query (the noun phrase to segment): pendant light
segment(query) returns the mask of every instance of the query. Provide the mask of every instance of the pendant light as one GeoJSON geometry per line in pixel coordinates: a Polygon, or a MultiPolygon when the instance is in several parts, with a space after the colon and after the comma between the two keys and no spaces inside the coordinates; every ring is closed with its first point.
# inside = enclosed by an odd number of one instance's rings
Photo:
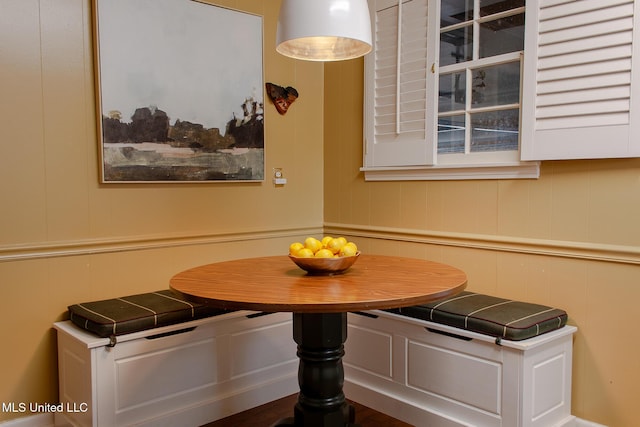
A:
{"type": "Polygon", "coordinates": [[[283,55],[297,59],[315,61],[334,61],[351,59],[362,56],[370,52],[372,43],[370,14],[366,0],[282,0],[277,29],[276,44],[276,50],[283,55]]]}

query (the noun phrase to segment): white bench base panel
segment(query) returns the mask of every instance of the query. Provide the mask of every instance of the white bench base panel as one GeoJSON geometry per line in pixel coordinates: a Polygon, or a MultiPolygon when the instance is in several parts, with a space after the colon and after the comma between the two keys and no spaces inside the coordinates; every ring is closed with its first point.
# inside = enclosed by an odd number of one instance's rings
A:
{"type": "Polygon", "coordinates": [[[294,393],[298,390],[296,346],[292,336],[292,317],[290,313],[278,313],[255,317],[246,317],[253,312],[239,311],[227,314],[120,336],[114,348],[107,347],[109,340],[85,332],[68,321],[54,324],[58,334],[59,388],[60,402],[72,408],[85,409],[87,411],[67,412],[56,418],[56,423],[80,426],[108,427],[132,425],[149,426],[199,426],[294,393]],[[158,337],[159,334],[184,330],[194,326],[194,330],[158,337]]]}
{"type": "Polygon", "coordinates": [[[350,313],[345,360],[345,393],[349,398],[416,426],[533,427],[567,426],[574,418],[571,414],[572,337],[577,328],[569,326],[523,341],[503,341],[498,345],[493,337],[421,320],[375,310],[366,313],[375,317],[350,313]],[[457,338],[442,334],[455,334],[457,338]]]}

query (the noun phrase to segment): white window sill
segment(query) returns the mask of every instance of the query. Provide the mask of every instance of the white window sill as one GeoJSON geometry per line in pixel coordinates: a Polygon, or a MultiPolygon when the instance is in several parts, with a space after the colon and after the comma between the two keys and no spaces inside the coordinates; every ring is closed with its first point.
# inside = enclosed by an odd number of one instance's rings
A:
{"type": "Polygon", "coordinates": [[[464,165],[447,165],[396,167],[363,167],[359,169],[365,173],[365,181],[398,181],[421,180],[466,180],[489,179],[538,179],[540,174],[540,162],[518,162],[506,164],[464,165]]]}

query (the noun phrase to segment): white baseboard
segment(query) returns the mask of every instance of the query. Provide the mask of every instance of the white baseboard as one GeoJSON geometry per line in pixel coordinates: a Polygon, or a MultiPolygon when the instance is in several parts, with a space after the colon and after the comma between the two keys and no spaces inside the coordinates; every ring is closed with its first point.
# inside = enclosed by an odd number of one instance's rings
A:
{"type": "MultiPolygon", "coordinates": [[[[56,426],[53,414],[38,414],[29,416],[3,422],[0,422],[0,426],[5,427],[52,427],[56,426]]],[[[575,418],[563,427],[606,427],[606,426],[589,421],[575,418]]],[[[57,425],[57,427],[62,427],[62,425],[57,425]]]]}
{"type": "MultiPolygon", "coordinates": [[[[439,412],[432,410],[427,410],[404,400],[395,394],[387,394],[378,389],[362,386],[346,377],[344,387],[346,396],[358,396],[353,399],[361,404],[375,409],[390,416],[416,426],[430,425],[442,427],[469,427],[470,425],[463,423],[457,419],[443,412],[439,412]]],[[[607,426],[578,418],[574,416],[569,416],[553,427],[607,427],[607,426]]]]}
{"type": "Polygon", "coordinates": [[[54,427],[55,423],[54,419],[54,415],[51,413],[44,414],[37,414],[18,418],[4,422],[0,422],[0,426],[5,427],[54,427]]]}
{"type": "Polygon", "coordinates": [[[567,425],[566,427],[606,427],[606,426],[589,421],[580,419],[579,418],[575,418],[574,422],[567,425]]]}

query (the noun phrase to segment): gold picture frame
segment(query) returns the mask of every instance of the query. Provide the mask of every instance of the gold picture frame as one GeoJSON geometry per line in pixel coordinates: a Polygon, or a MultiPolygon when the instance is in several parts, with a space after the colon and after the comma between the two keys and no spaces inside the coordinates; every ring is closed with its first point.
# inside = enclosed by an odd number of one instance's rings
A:
{"type": "Polygon", "coordinates": [[[93,13],[101,183],[264,181],[264,125],[263,20],[260,16],[194,0],[93,0],[93,13]]]}

